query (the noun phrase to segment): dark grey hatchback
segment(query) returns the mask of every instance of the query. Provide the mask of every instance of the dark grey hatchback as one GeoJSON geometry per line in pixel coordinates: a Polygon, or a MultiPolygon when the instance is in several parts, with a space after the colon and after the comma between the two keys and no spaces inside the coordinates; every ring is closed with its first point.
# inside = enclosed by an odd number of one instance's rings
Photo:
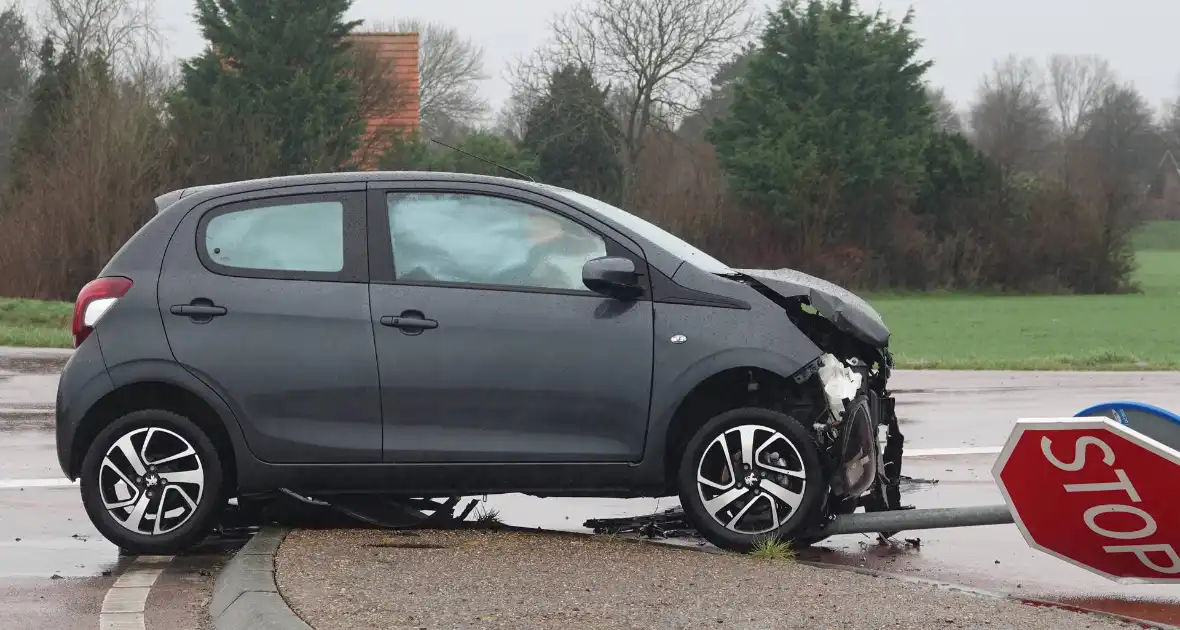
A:
{"type": "Polygon", "coordinates": [[[65,476],[79,480],[84,507],[100,532],[123,549],[139,553],[174,553],[196,544],[219,521],[229,498],[262,497],[283,491],[320,496],[444,497],[504,493],[544,496],[679,497],[687,517],[706,538],[725,549],[747,550],[763,536],[812,543],[833,514],[898,509],[902,438],[887,385],[892,364],[888,331],[874,310],[849,292],[801,272],[734,270],[670,234],[611,205],[568,190],[511,179],[443,173],[384,172],[329,174],[265,179],[174,191],[156,199],[158,212],[78,295],[74,320],[75,350],[62,374],[57,399],[57,449],[65,476]]]}

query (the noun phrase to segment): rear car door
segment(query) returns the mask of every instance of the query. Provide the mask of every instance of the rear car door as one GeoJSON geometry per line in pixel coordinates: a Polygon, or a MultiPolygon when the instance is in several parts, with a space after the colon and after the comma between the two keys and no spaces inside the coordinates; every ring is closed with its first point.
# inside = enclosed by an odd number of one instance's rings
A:
{"type": "Polygon", "coordinates": [[[647,426],[653,362],[653,308],[649,297],[624,302],[590,292],[581,282],[581,267],[587,260],[605,255],[627,256],[642,270],[648,269],[637,244],[623,245],[625,237],[573,209],[527,191],[482,184],[404,182],[369,186],[371,308],[382,390],[385,461],[403,463],[444,462],[498,463],[551,462],[627,462],[641,459],[647,426]]]}
{"type": "Polygon", "coordinates": [[[380,461],[382,430],[378,381],[368,296],[364,183],[291,188],[217,199],[200,204],[184,218],[165,255],[158,292],[159,305],[171,348],[177,361],[219,393],[235,411],[252,453],[263,461],[281,463],[347,463],[380,461]]]}

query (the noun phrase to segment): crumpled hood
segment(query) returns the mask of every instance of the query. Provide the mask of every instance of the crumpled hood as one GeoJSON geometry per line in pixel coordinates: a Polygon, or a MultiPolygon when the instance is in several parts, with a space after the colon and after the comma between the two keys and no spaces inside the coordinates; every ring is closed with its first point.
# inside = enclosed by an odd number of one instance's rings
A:
{"type": "Polygon", "coordinates": [[[862,299],[849,291],[823,279],[790,269],[776,270],[737,270],[785,298],[806,297],[814,308],[822,315],[833,322],[837,328],[879,348],[888,346],[890,333],[879,313],[862,299]]]}

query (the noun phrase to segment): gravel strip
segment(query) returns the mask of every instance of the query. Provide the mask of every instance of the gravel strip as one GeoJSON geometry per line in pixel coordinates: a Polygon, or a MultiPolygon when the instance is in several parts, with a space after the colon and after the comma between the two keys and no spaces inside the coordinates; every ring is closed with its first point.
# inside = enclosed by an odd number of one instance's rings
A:
{"type": "Polygon", "coordinates": [[[276,579],[281,593],[295,611],[317,630],[376,628],[748,628],[1010,628],[1022,630],[1132,627],[1098,617],[951,592],[931,586],[810,567],[788,561],[705,553],[611,539],[534,533],[470,531],[417,532],[412,536],[372,530],[302,530],[287,535],[276,559],[276,579]]]}

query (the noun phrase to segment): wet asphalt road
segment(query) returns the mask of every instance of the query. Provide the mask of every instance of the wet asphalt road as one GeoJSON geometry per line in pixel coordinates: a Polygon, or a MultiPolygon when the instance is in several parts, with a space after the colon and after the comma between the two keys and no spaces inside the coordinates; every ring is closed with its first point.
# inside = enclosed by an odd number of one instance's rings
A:
{"type": "MultiPolygon", "coordinates": [[[[124,557],[93,528],[82,507],[76,486],[66,485],[56,461],[52,411],[58,373],[66,358],[38,352],[0,350],[0,630],[94,630],[99,627],[104,600],[119,576],[136,566],[134,558],[124,557]]],[[[168,562],[149,592],[143,617],[147,628],[207,628],[206,600],[211,590],[214,573],[226,555],[222,552],[200,552],[168,562]]]]}
{"type": "MultiPolygon", "coordinates": [[[[52,403],[62,356],[0,349],[0,545],[0,628],[72,630],[98,628],[104,599],[117,577],[134,564],[98,535],[84,513],[75,486],[63,486],[53,444],[52,403]]],[[[904,533],[897,538],[921,538],[921,546],[880,545],[870,536],[841,536],[830,539],[806,557],[1034,597],[1046,598],[1180,625],[1180,589],[1170,586],[1121,586],[1028,548],[1015,526],[1005,526],[904,533]]],[[[1126,373],[1122,374],[902,372],[894,380],[908,449],[940,449],[1001,446],[1018,417],[1070,416],[1090,404],[1116,399],[1129,399],[1180,410],[1180,373],[1126,373]]],[[[938,483],[919,483],[904,497],[920,508],[1002,503],[990,475],[994,454],[908,457],[903,470],[909,476],[938,483]]],[[[224,553],[209,551],[171,560],[153,586],[145,606],[146,627],[200,628],[205,624],[204,603],[224,553]]],[[[580,531],[586,519],[639,514],[674,506],[673,500],[556,500],[510,495],[487,500],[508,524],[580,531]]]]}

